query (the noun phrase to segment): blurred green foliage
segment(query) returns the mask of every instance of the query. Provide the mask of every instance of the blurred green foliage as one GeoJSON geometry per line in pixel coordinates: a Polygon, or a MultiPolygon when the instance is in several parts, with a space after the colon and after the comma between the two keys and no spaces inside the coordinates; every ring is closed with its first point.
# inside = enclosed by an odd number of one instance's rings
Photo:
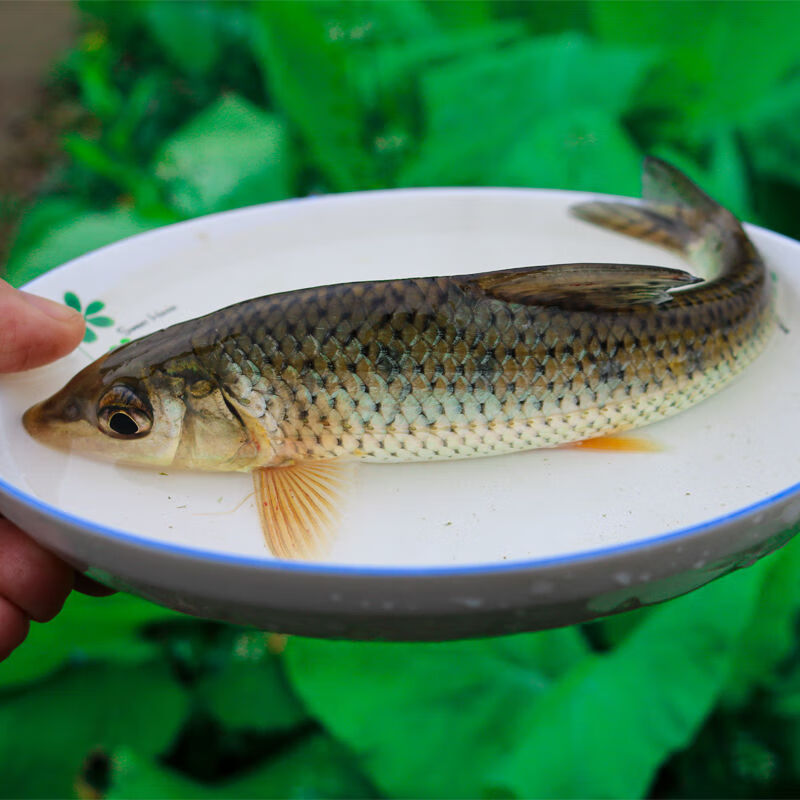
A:
{"type": "MultiPolygon", "coordinates": [[[[239,206],[313,193],[412,185],[461,184],[557,187],[636,195],[642,153],[668,157],[741,216],[795,236],[800,235],[800,5],[796,3],[437,2],[259,3],[102,0],[81,5],[85,33],[57,69],[59,86],[85,108],[85,125],[63,138],[69,159],[22,221],[4,274],[17,284],[88,250],[158,225],[239,206]]],[[[800,795],[800,543],[792,543],[756,566],[665,605],[574,628],[493,640],[427,645],[358,644],[282,637],[184,618],[125,595],[102,600],[74,596],[56,622],[34,627],[28,643],[0,668],[0,795],[7,797],[684,797],[795,797],[800,795]]]]}

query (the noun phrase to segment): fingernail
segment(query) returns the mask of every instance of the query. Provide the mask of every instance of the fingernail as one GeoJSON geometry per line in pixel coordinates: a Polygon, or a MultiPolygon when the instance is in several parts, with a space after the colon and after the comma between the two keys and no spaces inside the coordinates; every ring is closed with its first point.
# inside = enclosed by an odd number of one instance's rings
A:
{"type": "Polygon", "coordinates": [[[69,307],[42,297],[28,293],[24,291],[20,293],[25,302],[54,319],[60,322],[71,322],[81,315],[78,312],[69,307]]]}

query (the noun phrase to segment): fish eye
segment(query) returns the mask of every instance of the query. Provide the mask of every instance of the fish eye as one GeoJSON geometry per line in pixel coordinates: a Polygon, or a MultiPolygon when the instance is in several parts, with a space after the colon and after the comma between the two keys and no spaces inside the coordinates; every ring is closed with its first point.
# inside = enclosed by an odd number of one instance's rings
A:
{"type": "Polygon", "coordinates": [[[101,398],[98,405],[97,413],[98,427],[102,432],[114,438],[127,439],[139,438],[149,433],[152,427],[153,417],[150,405],[146,398],[133,388],[124,384],[111,387],[101,398]]]}
{"type": "Polygon", "coordinates": [[[139,427],[135,420],[125,412],[120,411],[116,411],[108,418],[108,426],[116,433],[121,436],[131,436],[139,433],[139,427]]]}

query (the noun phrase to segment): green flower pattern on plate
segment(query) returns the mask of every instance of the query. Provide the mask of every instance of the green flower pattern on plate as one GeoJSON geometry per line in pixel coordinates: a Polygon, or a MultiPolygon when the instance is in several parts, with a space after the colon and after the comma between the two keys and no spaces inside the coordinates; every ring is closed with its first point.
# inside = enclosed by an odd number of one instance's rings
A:
{"type": "Polygon", "coordinates": [[[111,327],[114,323],[113,319],[107,316],[98,315],[105,308],[105,304],[99,300],[95,300],[91,302],[84,308],[78,296],[73,292],[68,291],[64,295],[64,300],[65,304],[82,314],[87,324],[83,340],[86,343],[95,342],[98,338],[97,333],[91,327],[102,328],[111,327]]]}

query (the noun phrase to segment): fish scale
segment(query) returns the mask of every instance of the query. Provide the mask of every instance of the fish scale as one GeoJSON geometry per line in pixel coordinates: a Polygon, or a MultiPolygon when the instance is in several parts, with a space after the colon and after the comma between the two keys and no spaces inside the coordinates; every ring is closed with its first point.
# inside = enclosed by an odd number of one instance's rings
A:
{"type": "Polygon", "coordinates": [[[507,302],[473,292],[468,281],[457,278],[430,278],[321,287],[275,295],[218,313],[212,327],[193,338],[194,353],[207,371],[221,375],[225,390],[234,401],[281,436],[276,448],[283,457],[318,459],[352,455],[371,461],[463,458],[551,446],[642,425],[670,415],[708,395],[756,356],[769,332],[769,305],[716,285],[675,296],[668,306],[608,312],[572,311],[507,302]],[[730,320],[726,326],[711,328],[719,317],[730,320]]]}

